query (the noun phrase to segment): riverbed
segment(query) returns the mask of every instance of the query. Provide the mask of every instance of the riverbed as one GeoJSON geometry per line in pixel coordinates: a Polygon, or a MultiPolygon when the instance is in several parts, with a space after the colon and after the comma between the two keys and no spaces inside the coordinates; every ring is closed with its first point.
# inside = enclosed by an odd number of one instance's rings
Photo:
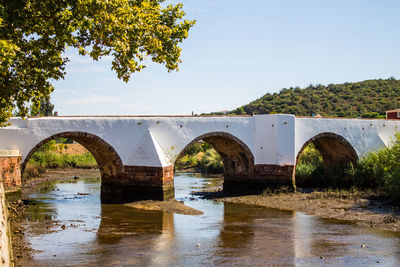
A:
{"type": "Polygon", "coordinates": [[[302,213],[234,203],[226,203],[200,198],[195,192],[221,186],[222,178],[205,177],[197,174],[176,174],[175,181],[176,199],[194,209],[201,211],[202,215],[185,215],[162,211],[137,209],[115,204],[100,204],[100,181],[99,177],[73,179],[47,183],[41,186],[39,190],[25,197],[31,199],[25,213],[25,237],[33,249],[33,260],[37,265],[54,266],[96,266],[127,265],[148,266],[253,265],[269,265],[273,264],[286,265],[381,265],[400,266],[400,236],[394,232],[376,230],[341,221],[322,219],[302,213]]]}

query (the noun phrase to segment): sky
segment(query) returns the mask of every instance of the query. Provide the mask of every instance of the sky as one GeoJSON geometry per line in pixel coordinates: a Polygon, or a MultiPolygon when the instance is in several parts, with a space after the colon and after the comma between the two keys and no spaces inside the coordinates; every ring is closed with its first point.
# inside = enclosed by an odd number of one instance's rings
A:
{"type": "Polygon", "coordinates": [[[133,74],[130,81],[126,83],[118,79],[116,73],[111,70],[111,58],[105,58],[95,63],[88,57],[81,56],[72,48],[65,53],[71,60],[67,65],[65,79],[54,83],[55,89],[51,99],[59,115],[187,115],[234,109],[261,97],[267,93],[277,92],[283,88],[299,86],[303,88],[311,84],[323,84],[351,82],[380,78],[385,79],[391,77],[400,78],[400,1],[396,0],[206,0],[168,1],[168,3],[183,3],[187,19],[196,19],[196,25],[190,30],[188,38],[181,44],[183,61],[178,72],[168,72],[164,66],[151,63],[143,72],[133,74]]]}

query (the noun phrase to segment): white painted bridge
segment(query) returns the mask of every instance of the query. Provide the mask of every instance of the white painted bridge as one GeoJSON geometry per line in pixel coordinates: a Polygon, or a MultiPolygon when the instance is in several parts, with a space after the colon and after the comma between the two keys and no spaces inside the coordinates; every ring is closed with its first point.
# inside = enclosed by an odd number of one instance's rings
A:
{"type": "Polygon", "coordinates": [[[108,202],[122,202],[145,198],[162,199],[173,197],[173,185],[174,161],[195,142],[203,140],[211,144],[222,157],[224,165],[224,189],[255,187],[260,189],[273,184],[294,184],[294,175],[297,157],[308,143],[313,143],[320,152],[326,166],[336,166],[355,161],[369,152],[390,145],[400,121],[389,120],[316,118],[304,118],[288,115],[230,116],[211,117],[187,116],[139,116],[42,117],[25,119],[13,118],[10,126],[0,128],[0,148],[2,155],[3,180],[11,184],[18,184],[18,170],[20,161],[22,173],[32,154],[44,144],[53,139],[61,137],[73,139],[87,148],[97,160],[102,176],[102,200],[108,202]],[[11,161],[13,174],[7,173],[7,159],[11,161]]]}

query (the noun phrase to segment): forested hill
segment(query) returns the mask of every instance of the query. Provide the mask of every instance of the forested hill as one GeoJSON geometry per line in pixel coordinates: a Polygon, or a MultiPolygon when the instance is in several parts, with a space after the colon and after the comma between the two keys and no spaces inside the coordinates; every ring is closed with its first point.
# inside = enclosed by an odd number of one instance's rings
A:
{"type": "Polygon", "coordinates": [[[277,113],[294,114],[298,116],[310,116],[313,114],[319,114],[323,116],[352,117],[368,117],[372,118],[384,115],[386,110],[400,108],[400,80],[390,78],[385,80],[381,79],[361,81],[363,82],[322,85],[311,85],[306,88],[302,89],[298,87],[294,88],[283,88],[279,93],[267,94],[260,98],[248,104],[229,112],[231,114],[260,114],[277,113]]]}

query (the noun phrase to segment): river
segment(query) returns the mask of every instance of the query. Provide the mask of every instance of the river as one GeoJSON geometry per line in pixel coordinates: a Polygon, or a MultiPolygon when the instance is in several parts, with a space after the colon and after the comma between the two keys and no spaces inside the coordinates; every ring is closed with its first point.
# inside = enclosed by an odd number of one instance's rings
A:
{"type": "Polygon", "coordinates": [[[308,266],[312,265],[393,266],[400,266],[400,238],[397,234],[375,230],[344,222],[322,219],[297,212],[292,212],[245,205],[218,202],[202,199],[190,193],[220,185],[223,178],[213,178],[192,174],[176,174],[175,181],[176,199],[193,208],[203,211],[204,215],[181,215],[168,212],[139,210],[115,204],[100,204],[100,180],[95,178],[81,178],[77,180],[55,182],[44,185],[38,192],[27,197],[32,200],[25,214],[27,221],[25,237],[35,251],[32,256],[39,265],[54,266],[173,266],[183,266],[218,265],[222,266],[243,265],[257,266],[274,264],[308,266]]]}

